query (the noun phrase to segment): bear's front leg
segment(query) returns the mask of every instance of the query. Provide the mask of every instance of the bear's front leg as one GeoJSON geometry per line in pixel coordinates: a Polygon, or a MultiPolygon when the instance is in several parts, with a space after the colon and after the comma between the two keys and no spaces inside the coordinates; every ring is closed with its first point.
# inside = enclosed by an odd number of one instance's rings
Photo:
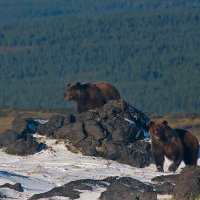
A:
{"type": "Polygon", "coordinates": [[[169,167],[169,169],[168,167],[169,171],[174,172],[177,170],[182,161],[182,158],[177,158],[179,159],[175,159],[169,167]]]}
{"type": "Polygon", "coordinates": [[[164,172],[163,166],[164,164],[164,159],[165,161],[164,157],[164,154],[160,153],[153,153],[152,156],[153,156],[156,167],[159,172],[164,172]]]}

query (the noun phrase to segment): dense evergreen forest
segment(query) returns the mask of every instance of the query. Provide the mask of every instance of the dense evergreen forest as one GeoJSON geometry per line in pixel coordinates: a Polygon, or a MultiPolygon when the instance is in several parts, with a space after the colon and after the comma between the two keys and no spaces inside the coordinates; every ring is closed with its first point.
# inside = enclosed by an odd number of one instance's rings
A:
{"type": "Polygon", "coordinates": [[[200,112],[200,1],[178,0],[173,1],[155,0],[150,1],[144,0],[50,0],[0,0],[0,107],[5,106],[15,108],[40,109],[54,109],[69,108],[75,104],[64,101],[63,93],[68,82],[86,81],[93,82],[101,80],[109,81],[118,87],[122,97],[137,108],[145,112],[155,114],[182,112],[200,112]]]}

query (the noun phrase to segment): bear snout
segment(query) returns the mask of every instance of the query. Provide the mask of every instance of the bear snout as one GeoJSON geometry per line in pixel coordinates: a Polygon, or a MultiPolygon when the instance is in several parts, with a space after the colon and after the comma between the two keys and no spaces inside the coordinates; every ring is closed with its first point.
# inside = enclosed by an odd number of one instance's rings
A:
{"type": "Polygon", "coordinates": [[[69,96],[65,93],[64,94],[64,99],[66,100],[70,100],[69,96]]]}

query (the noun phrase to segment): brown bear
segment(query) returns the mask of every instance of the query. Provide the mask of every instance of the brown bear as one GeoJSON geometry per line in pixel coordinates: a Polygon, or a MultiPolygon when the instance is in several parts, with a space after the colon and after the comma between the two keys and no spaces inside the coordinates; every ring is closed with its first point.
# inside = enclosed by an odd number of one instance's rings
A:
{"type": "Polygon", "coordinates": [[[69,82],[68,87],[66,93],[64,94],[65,100],[74,100],[77,104],[78,113],[80,113],[97,108],[102,107],[106,102],[106,101],[101,91],[95,84],[87,83],[82,84],[79,82],[75,83],[77,84],[70,84],[69,82]]]}
{"type": "Polygon", "coordinates": [[[114,87],[111,83],[102,81],[96,83],[95,84],[101,91],[103,95],[106,100],[106,102],[110,100],[116,100],[120,99],[120,95],[119,92],[116,87],[114,87]]]}
{"type": "Polygon", "coordinates": [[[150,127],[151,149],[153,158],[157,168],[157,170],[163,172],[164,158],[164,156],[173,161],[171,165],[169,167],[169,171],[171,171],[175,172],[179,166],[182,160],[183,160],[186,165],[196,165],[198,157],[199,145],[197,138],[190,133],[189,131],[182,129],[173,129],[169,126],[167,121],[157,122],[153,122],[151,121],[149,125],[150,127]]]}

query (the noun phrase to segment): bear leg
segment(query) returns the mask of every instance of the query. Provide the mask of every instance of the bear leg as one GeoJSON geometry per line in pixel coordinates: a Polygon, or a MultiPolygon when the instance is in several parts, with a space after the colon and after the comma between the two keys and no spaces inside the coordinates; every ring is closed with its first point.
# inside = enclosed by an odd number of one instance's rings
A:
{"type": "Polygon", "coordinates": [[[179,159],[175,159],[169,167],[169,169],[168,167],[169,171],[174,172],[177,170],[182,161],[182,158],[177,158],[179,159]]]}
{"type": "Polygon", "coordinates": [[[164,164],[164,159],[165,161],[164,156],[164,154],[153,153],[153,156],[156,167],[159,172],[164,172],[163,166],[164,164]]]}

